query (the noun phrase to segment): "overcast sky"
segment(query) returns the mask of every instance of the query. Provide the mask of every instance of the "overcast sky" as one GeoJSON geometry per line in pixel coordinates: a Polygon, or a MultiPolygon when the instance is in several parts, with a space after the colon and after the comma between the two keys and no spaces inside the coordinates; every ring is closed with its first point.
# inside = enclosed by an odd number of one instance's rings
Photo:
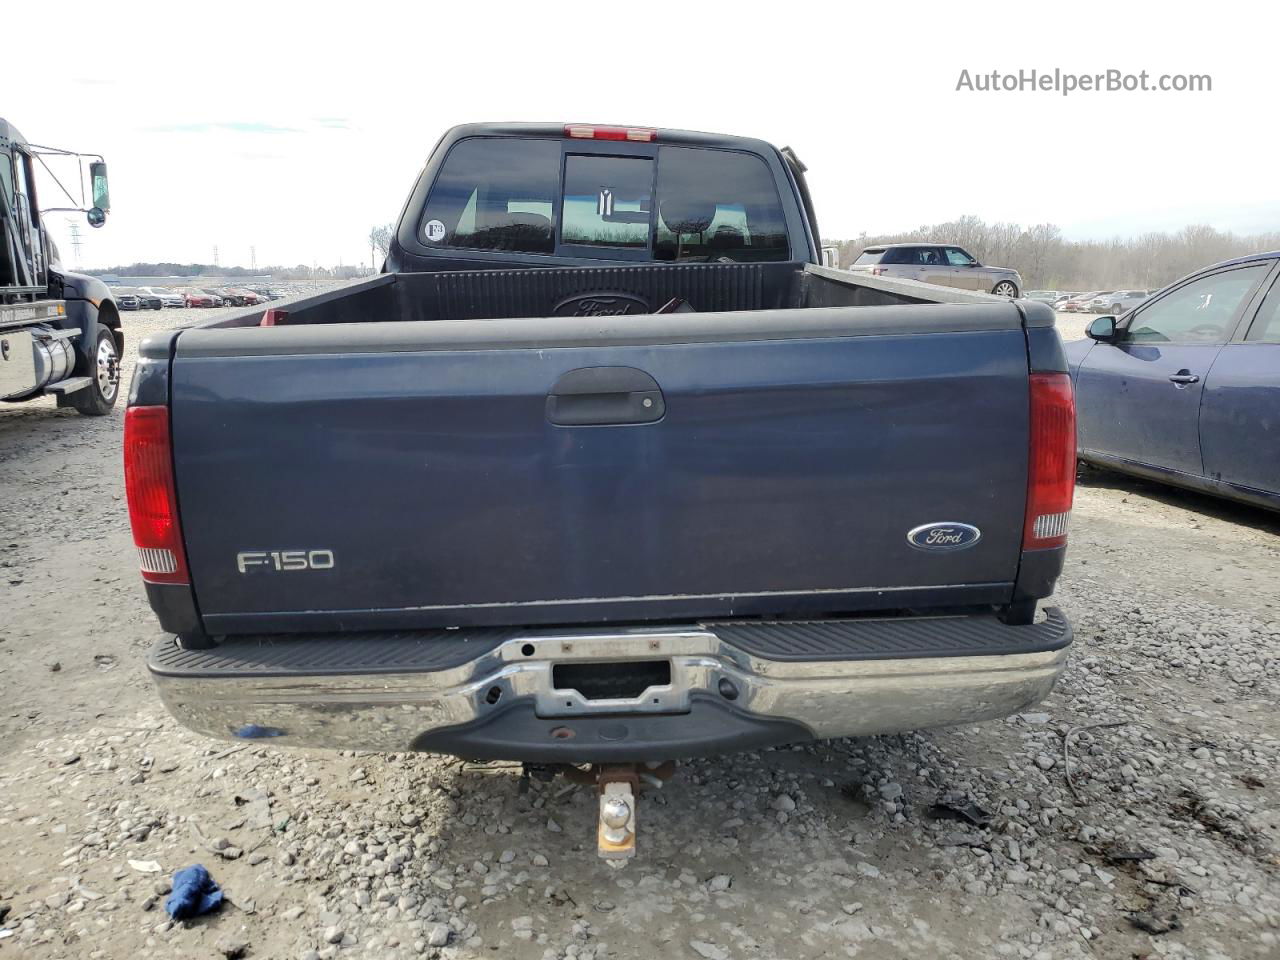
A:
{"type": "MultiPolygon", "coordinates": [[[[794,147],[807,165],[822,232],[828,239],[907,229],[972,213],[990,221],[1054,222],[1071,237],[1107,237],[1200,223],[1244,233],[1280,229],[1280,179],[1274,175],[1277,4],[999,3],[666,3],[472,2],[243,4],[228,0],[217,5],[24,3],[6,8],[2,114],[34,142],[103,153],[110,164],[113,212],[102,230],[83,229],[82,266],[161,260],[209,262],[217,245],[221,264],[270,264],[368,262],[368,228],[395,219],[419,168],[444,128],[476,119],[612,122],[739,133],[794,147]],[[1091,73],[1108,69],[1212,75],[1209,93],[957,92],[959,75],[1034,69],[1091,73]]],[[[64,217],[52,215],[54,234],[71,260],[64,217]]]]}

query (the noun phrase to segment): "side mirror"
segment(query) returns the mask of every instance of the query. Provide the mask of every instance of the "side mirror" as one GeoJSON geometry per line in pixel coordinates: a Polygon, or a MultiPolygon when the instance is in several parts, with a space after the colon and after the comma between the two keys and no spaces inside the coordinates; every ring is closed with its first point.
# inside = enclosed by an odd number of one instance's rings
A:
{"type": "Polygon", "coordinates": [[[105,213],[110,211],[110,204],[107,167],[106,163],[101,161],[90,162],[90,175],[93,206],[105,213]]]}
{"type": "Polygon", "coordinates": [[[90,226],[96,228],[103,226],[106,220],[106,214],[102,208],[95,206],[86,212],[87,220],[90,226]]]}
{"type": "Polygon", "coordinates": [[[1116,318],[1112,316],[1099,316],[1092,321],[1086,331],[1089,338],[1101,342],[1113,342],[1117,337],[1116,318]]]}

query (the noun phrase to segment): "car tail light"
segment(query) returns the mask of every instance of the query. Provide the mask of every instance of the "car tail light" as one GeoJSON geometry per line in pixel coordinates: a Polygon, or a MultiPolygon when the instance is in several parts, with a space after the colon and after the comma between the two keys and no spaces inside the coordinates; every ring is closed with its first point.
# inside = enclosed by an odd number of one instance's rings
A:
{"type": "Polygon", "coordinates": [[[1065,373],[1031,373],[1030,378],[1030,438],[1027,500],[1023,541],[1023,550],[1051,548],[1065,545],[1076,476],[1075,408],[1073,390],[1069,375],[1065,373]]]}
{"type": "Polygon", "coordinates": [[[617,141],[654,142],[657,138],[657,130],[650,128],[612,126],[602,126],[587,124],[569,124],[564,127],[564,136],[572,138],[617,141]]]}
{"type": "Polygon", "coordinates": [[[134,406],[126,411],[124,429],[124,468],[126,493],[133,536],[144,580],[156,583],[189,583],[178,515],[172,460],[168,409],[163,406],[134,406]]]}
{"type": "Polygon", "coordinates": [[[871,275],[876,276],[884,275],[886,272],[886,268],[882,267],[872,267],[870,271],[871,275]]]}
{"type": "Polygon", "coordinates": [[[274,326],[280,324],[288,315],[288,311],[278,308],[269,308],[264,312],[259,325],[262,327],[274,326]]]}

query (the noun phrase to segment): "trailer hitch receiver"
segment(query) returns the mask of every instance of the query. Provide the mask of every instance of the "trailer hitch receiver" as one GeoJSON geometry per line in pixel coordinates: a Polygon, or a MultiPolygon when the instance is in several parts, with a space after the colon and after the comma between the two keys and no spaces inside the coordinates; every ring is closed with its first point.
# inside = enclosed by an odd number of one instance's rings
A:
{"type": "Polygon", "coordinates": [[[620,868],[636,855],[637,817],[637,801],[641,787],[646,786],[658,789],[674,774],[675,764],[668,761],[661,763],[626,764],[603,764],[584,769],[570,767],[564,770],[566,777],[574,782],[596,786],[598,793],[598,855],[613,867],[620,868]]]}
{"type": "Polygon", "coordinates": [[[598,853],[601,858],[611,862],[618,861],[616,866],[622,866],[626,860],[635,856],[636,848],[636,795],[633,781],[627,779],[607,780],[602,779],[600,783],[599,804],[598,853]]]}

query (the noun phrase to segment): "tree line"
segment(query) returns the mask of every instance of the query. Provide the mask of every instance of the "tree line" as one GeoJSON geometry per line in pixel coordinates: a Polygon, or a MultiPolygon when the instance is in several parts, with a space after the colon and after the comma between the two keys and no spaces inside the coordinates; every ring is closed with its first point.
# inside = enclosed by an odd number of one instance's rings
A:
{"type": "Polygon", "coordinates": [[[864,233],[855,240],[823,242],[840,250],[839,263],[843,268],[852,264],[865,247],[886,243],[932,241],[958,244],[984,264],[1017,268],[1027,289],[1078,291],[1098,289],[1156,289],[1207,265],[1252,253],[1280,249],[1280,231],[1243,236],[1202,225],[1188,226],[1177,232],[1149,232],[1134,237],[1105,240],[1067,240],[1055,224],[1043,223],[1028,227],[1010,223],[988,223],[976,216],[964,216],[954,221],[924,226],[908,232],[873,236],[864,233]]]}
{"type": "MultiPolygon", "coordinates": [[[[1156,289],[1205,266],[1252,253],[1280,249],[1280,231],[1242,236],[1203,225],[1188,226],[1177,232],[1150,232],[1126,239],[1096,240],[1066,240],[1055,224],[1043,223],[1028,227],[1010,223],[988,223],[976,216],[965,217],[896,234],[861,235],[855,240],[826,240],[823,245],[839,247],[839,266],[849,267],[866,247],[886,243],[932,241],[957,244],[986,264],[1013,267],[1021,274],[1025,288],[1076,291],[1099,289],[1156,289]]],[[[126,277],[153,276],[194,277],[208,275],[235,277],[270,276],[281,281],[346,280],[376,272],[388,252],[394,227],[390,224],[370,228],[370,266],[313,267],[304,264],[253,268],[191,263],[137,263],[88,272],[126,277]]]]}

